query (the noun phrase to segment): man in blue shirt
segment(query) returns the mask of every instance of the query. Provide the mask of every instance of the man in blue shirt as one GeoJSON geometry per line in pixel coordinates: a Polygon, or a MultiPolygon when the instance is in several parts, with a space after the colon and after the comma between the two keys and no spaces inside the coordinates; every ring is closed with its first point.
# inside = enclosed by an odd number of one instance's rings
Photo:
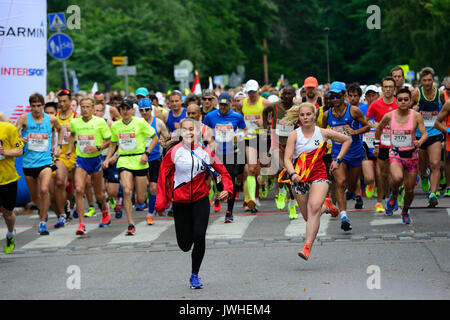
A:
{"type": "Polygon", "coordinates": [[[233,215],[232,215],[237,187],[235,181],[239,171],[238,164],[245,164],[245,152],[238,153],[238,150],[245,150],[243,139],[247,131],[244,117],[240,114],[230,109],[232,100],[231,96],[228,92],[224,92],[218,97],[219,109],[209,112],[205,117],[203,123],[207,126],[213,129],[216,146],[216,154],[218,158],[222,160],[228,171],[232,179],[234,188],[232,196],[228,200],[228,208],[225,219],[225,223],[229,223],[233,221],[233,215]]]}

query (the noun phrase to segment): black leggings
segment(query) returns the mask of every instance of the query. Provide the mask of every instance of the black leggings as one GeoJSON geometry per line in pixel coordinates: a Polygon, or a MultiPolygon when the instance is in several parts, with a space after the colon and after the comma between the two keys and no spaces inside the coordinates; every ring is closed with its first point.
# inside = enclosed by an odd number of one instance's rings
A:
{"type": "Polygon", "coordinates": [[[193,203],[173,203],[174,222],[178,245],[181,250],[185,252],[189,251],[194,244],[191,256],[192,258],[192,273],[198,273],[204,256],[206,245],[205,237],[209,220],[210,206],[208,197],[205,197],[193,203]]]}

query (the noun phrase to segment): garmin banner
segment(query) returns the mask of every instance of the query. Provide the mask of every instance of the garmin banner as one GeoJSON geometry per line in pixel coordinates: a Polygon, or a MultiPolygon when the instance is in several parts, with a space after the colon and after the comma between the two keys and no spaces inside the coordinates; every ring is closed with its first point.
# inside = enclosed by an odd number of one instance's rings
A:
{"type": "Polygon", "coordinates": [[[15,123],[19,116],[28,110],[29,106],[28,98],[33,93],[38,92],[46,97],[47,29],[47,5],[46,0],[0,0],[0,111],[4,113],[15,123]]]}

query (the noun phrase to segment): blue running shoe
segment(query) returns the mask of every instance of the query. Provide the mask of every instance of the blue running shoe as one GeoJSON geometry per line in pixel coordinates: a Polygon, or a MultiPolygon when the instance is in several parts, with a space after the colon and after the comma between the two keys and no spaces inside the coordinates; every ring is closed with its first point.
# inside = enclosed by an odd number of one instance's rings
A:
{"type": "Polygon", "coordinates": [[[47,230],[46,223],[44,222],[40,222],[39,229],[38,233],[41,235],[49,235],[49,231],[47,230]]]}
{"type": "Polygon", "coordinates": [[[73,211],[73,218],[78,219],[78,215],[76,207],[75,207],[73,211]]]}
{"type": "Polygon", "coordinates": [[[355,193],[351,192],[348,190],[346,190],[346,200],[348,201],[354,199],[355,199],[355,193]]]}
{"type": "Polygon", "coordinates": [[[345,230],[343,231],[348,231],[352,230],[352,228],[349,220],[346,216],[342,218],[341,219],[341,229],[345,230]]]}
{"type": "Polygon", "coordinates": [[[65,216],[63,214],[59,216],[59,220],[58,221],[54,226],[56,228],[60,228],[65,226],[66,220],[65,216]]]}
{"type": "Polygon", "coordinates": [[[393,194],[391,193],[389,198],[388,199],[386,203],[386,211],[394,211],[398,210],[398,208],[397,197],[394,198],[393,194]]]}
{"type": "Polygon", "coordinates": [[[194,274],[194,272],[191,276],[190,281],[190,288],[193,289],[201,289],[203,288],[203,284],[200,281],[200,277],[199,279],[198,274],[194,274]]]}
{"type": "Polygon", "coordinates": [[[409,214],[402,213],[402,220],[403,224],[411,224],[412,222],[411,217],[410,219],[409,214]]]}
{"type": "Polygon", "coordinates": [[[146,202],[142,203],[142,204],[137,206],[136,209],[136,211],[143,211],[147,209],[148,207],[146,202]]]}

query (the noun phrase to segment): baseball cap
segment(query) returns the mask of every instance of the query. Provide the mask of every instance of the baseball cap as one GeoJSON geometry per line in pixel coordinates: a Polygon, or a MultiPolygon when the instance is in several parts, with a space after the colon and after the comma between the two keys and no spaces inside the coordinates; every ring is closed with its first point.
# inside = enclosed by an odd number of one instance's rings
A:
{"type": "Polygon", "coordinates": [[[236,99],[240,97],[246,98],[247,96],[244,92],[240,91],[238,92],[234,95],[234,99],[236,99]]]}
{"type": "Polygon", "coordinates": [[[247,92],[254,91],[258,91],[259,89],[259,85],[257,81],[252,79],[250,80],[248,80],[245,86],[245,87],[244,91],[247,92]]]}
{"type": "Polygon", "coordinates": [[[137,89],[136,92],[136,96],[140,95],[145,97],[148,96],[149,93],[147,89],[143,87],[141,87],[137,89]]]}
{"type": "Polygon", "coordinates": [[[123,99],[119,107],[119,108],[123,106],[125,106],[131,109],[132,108],[134,108],[134,101],[131,99],[126,99],[128,98],[124,99],[123,99]]]}
{"type": "Polygon", "coordinates": [[[374,91],[376,93],[380,93],[380,89],[374,85],[370,85],[365,89],[365,93],[367,93],[369,91],[374,91]]]}
{"type": "Polygon", "coordinates": [[[344,83],[343,82],[335,81],[331,84],[329,91],[329,92],[338,93],[343,92],[341,91],[346,91],[346,87],[344,83]]]}
{"type": "Polygon", "coordinates": [[[231,94],[227,92],[223,92],[219,95],[218,102],[220,104],[230,104],[232,99],[231,94]]]}
{"type": "Polygon", "coordinates": [[[203,92],[202,96],[213,96],[214,98],[215,94],[212,90],[208,89],[205,89],[203,92]]]}
{"type": "Polygon", "coordinates": [[[304,85],[302,85],[306,88],[310,87],[314,87],[314,88],[318,86],[318,81],[315,77],[309,76],[311,77],[307,77],[304,81],[304,85]]]}
{"type": "Polygon", "coordinates": [[[144,98],[139,101],[138,105],[140,109],[152,108],[152,104],[150,99],[148,98],[144,98]]]}

